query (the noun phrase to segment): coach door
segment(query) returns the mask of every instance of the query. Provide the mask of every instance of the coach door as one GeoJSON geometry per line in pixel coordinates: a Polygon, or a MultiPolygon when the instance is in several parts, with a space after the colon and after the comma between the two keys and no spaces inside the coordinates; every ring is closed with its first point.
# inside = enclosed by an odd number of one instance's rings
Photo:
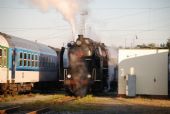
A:
{"type": "Polygon", "coordinates": [[[1,82],[5,82],[5,84],[8,79],[9,81],[8,72],[8,68],[7,59],[8,49],[4,47],[0,46],[0,80],[1,82]]]}
{"type": "Polygon", "coordinates": [[[16,53],[15,48],[12,53],[12,83],[15,83],[15,75],[16,63],[15,59],[16,55],[16,53]]]}

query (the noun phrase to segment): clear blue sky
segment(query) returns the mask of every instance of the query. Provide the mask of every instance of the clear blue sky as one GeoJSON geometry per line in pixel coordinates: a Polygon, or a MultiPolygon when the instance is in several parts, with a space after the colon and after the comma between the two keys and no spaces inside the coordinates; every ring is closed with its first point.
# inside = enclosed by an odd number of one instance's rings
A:
{"type": "MultiPolygon", "coordinates": [[[[154,43],[165,43],[170,36],[170,0],[93,0],[90,4],[90,13],[88,17],[87,24],[87,32],[93,34],[94,38],[109,45],[121,46],[125,46],[125,39],[128,46],[130,46],[137,34],[138,39],[134,40],[134,44],[149,43],[153,42],[154,43]],[[89,27],[92,27],[90,32],[89,27]]],[[[71,28],[70,26],[55,9],[51,9],[47,12],[43,12],[30,5],[29,3],[22,1],[29,1],[27,0],[0,0],[0,31],[17,36],[23,38],[31,40],[37,40],[42,43],[53,46],[58,47],[62,46],[63,43],[71,40],[71,28]]]]}

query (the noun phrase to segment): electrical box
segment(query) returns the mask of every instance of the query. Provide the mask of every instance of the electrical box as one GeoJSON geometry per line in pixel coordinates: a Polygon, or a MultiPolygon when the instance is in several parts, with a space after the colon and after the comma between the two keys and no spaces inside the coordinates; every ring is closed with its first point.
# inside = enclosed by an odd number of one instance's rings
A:
{"type": "Polygon", "coordinates": [[[130,74],[126,76],[126,96],[129,97],[135,97],[136,95],[136,75],[130,75],[130,74]]]}

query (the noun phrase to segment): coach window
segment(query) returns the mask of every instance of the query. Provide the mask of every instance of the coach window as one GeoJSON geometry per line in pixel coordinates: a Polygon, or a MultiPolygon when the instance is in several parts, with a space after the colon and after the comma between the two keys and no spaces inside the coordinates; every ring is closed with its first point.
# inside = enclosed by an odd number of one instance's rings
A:
{"type": "Polygon", "coordinates": [[[41,55],[40,58],[40,67],[43,67],[43,59],[41,55]]]}
{"type": "Polygon", "coordinates": [[[55,60],[53,56],[53,68],[55,68],[55,60]]]}
{"type": "Polygon", "coordinates": [[[50,57],[50,67],[52,67],[52,57],[50,57]]]}
{"type": "Polygon", "coordinates": [[[22,66],[23,60],[23,54],[24,53],[20,52],[20,66],[22,66]]]}
{"type": "Polygon", "coordinates": [[[2,49],[0,47],[0,66],[2,66],[2,49]]]}
{"type": "Polygon", "coordinates": [[[54,69],[54,58],[52,58],[52,66],[54,69]]]}
{"type": "Polygon", "coordinates": [[[44,56],[44,67],[46,67],[46,56],[44,56]]]}
{"type": "Polygon", "coordinates": [[[35,55],[35,67],[38,67],[38,55],[35,55]]]}
{"type": "Polygon", "coordinates": [[[45,56],[45,67],[47,67],[47,56],[45,56]]]}
{"type": "Polygon", "coordinates": [[[48,69],[48,55],[46,58],[46,66],[48,69]]]}
{"type": "Polygon", "coordinates": [[[50,65],[50,57],[47,57],[47,66],[49,69],[50,65]]]}
{"type": "Polygon", "coordinates": [[[24,53],[24,66],[28,65],[27,64],[27,55],[28,54],[24,53]]]}
{"type": "Polygon", "coordinates": [[[46,67],[46,56],[44,56],[44,67],[46,67]]]}
{"type": "Polygon", "coordinates": [[[49,58],[47,55],[47,67],[49,67],[49,60],[48,62],[49,58]]]}
{"type": "Polygon", "coordinates": [[[31,64],[31,56],[32,55],[28,54],[28,65],[30,68],[31,64]]]}
{"type": "Polygon", "coordinates": [[[42,68],[43,66],[43,57],[41,55],[40,58],[41,59],[40,62],[42,68]]]}
{"type": "Polygon", "coordinates": [[[32,55],[32,67],[34,67],[35,66],[34,55],[32,55]]]}
{"type": "Polygon", "coordinates": [[[39,56],[39,67],[41,67],[41,56],[39,56]]]}
{"type": "Polygon", "coordinates": [[[4,60],[4,64],[2,65],[7,66],[7,49],[4,49],[4,53],[3,56],[4,60]]]}
{"type": "Polygon", "coordinates": [[[40,62],[42,68],[43,66],[43,56],[40,56],[40,62]]]}

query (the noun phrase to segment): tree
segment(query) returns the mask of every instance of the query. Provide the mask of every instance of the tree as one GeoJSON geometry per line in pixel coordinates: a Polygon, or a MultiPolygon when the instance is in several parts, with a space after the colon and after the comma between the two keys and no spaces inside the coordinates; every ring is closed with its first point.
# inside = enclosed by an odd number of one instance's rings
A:
{"type": "Polygon", "coordinates": [[[170,48],[170,42],[167,42],[166,46],[169,50],[170,48]]]}
{"type": "Polygon", "coordinates": [[[149,46],[148,47],[152,48],[156,48],[156,44],[155,43],[151,43],[147,45],[149,46]]]}

